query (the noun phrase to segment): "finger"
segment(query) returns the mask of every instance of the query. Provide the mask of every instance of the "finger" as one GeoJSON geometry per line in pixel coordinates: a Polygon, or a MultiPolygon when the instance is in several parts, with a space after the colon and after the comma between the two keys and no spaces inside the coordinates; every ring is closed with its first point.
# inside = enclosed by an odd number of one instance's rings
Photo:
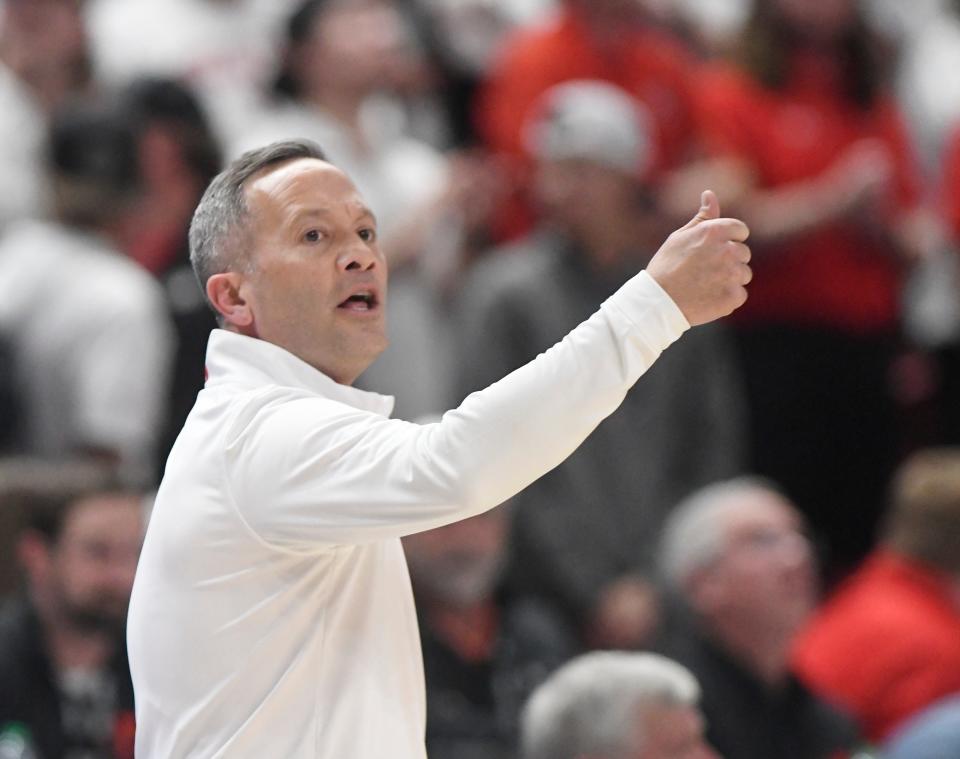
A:
{"type": "Polygon", "coordinates": [[[750,266],[746,264],[740,264],[740,283],[743,287],[748,284],[752,281],[753,277],[753,272],[750,266]]]}
{"type": "Polygon", "coordinates": [[[752,256],[750,248],[745,243],[732,241],[726,244],[737,262],[745,264],[749,263],[752,256]]]}
{"type": "Polygon", "coordinates": [[[701,205],[697,213],[682,229],[689,229],[705,221],[718,219],[720,215],[720,211],[719,202],[714,192],[710,190],[705,190],[701,196],[701,205]]]}
{"type": "MultiPolygon", "coordinates": [[[[731,218],[719,218],[700,223],[708,225],[711,229],[711,233],[716,235],[715,239],[719,238],[742,243],[749,237],[750,231],[746,224],[742,220],[731,218]]],[[[687,226],[694,226],[692,223],[687,226]]]]}

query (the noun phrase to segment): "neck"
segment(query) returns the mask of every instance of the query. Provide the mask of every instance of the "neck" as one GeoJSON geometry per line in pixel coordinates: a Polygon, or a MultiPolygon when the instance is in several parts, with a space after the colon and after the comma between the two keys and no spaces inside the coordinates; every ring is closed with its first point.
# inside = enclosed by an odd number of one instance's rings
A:
{"type": "Polygon", "coordinates": [[[749,671],[752,675],[771,688],[779,688],[784,684],[789,674],[789,652],[795,633],[777,632],[759,629],[755,626],[730,623],[723,620],[715,620],[712,625],[711,634],[724,650],[749,671]]]}
{"type": "Polygon", "coordinates": [[[119,226],[118,237],[121,249],[128,255],[154,274],[164,271],[172,262],[183,246],[197,195],[185,181],[179,185],[175,183],[152,188],[146,192],[137,205],[119,226]]]}

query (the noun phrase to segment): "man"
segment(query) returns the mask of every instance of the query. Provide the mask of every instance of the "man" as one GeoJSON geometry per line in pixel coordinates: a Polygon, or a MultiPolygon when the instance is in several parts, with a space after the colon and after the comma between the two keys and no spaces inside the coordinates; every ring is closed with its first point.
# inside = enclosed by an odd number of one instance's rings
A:
{"type": "Polygon", "coordinates": [[[14,452],[56,460],[77,455],[112,462],[130,480],[139,485],[155,484],[154,450],[164,403],[173,338],[160,286],[144,270],[120,252],[122,229],[141,185],[135,131],[128,114],[108,104],[88,101],[65,106],[54,118],[49,143],[48,168],[53,188],[55,221],[24,221],[10,227],[0,242],[0,331],[10,338],[14,362],[16,393],[22,405],[20,439],[11,447],[14,452]]]}
{"type": "Polygon", "coordinates": [[[87,463],[68,466],[34,463],[19,458],[0,466],[0,509],[21,513],[24,525],[15,548],[25,581],[25,593],[6,599],[0,610],[0,743],[5,746],[18,738],[40,757],[68,759],[132,759],[134,739],[133,697],[123,637],[124,622],[144,527],[142,497],[119,488],[105,470],[87,463]]]}
{"type": "Polygon", "coordinates": [[[894,483],[892,507],[881,544],[823,607],[800,636],[795,656],[798,672],[813,689],[849,709],[870,739],[880,743],[908,719],[941,698],[960,691],[960,449],[931,449],[914,454],[901,468],[894,483]]]}
{"type": "Polygon", "coordinates": [[[662,573],[684,602],[691,615],[673,637],[670,653],[693,672],[703,688],[703,706],[709,740],[724,756],[741,759],[828,759],[855,746],[857,734],[849,722],[801,686],[789,669],[789,650],[816,601],[815,572],[811,548],[804,534],[801,517],[793,505],[764,481],[741,478],[709,485],[679,504],[666,526],[662,547],[662,573]]]}
{"type": "Polygon", "coordinates": [[[424,690],[416,615],[399,537],[483,512],[500,503],[562,460],[617,404],[642,371],[687,327],[727,314],[745,300],[749,273],[745,226],[733,219],[720,219],[716,197],[707,191],[699,215],[670,238],[647,268],[555,349],[428,426],[387,420],[391,400],[349,387],[385,346],[386,265],[377,243],[375,219],[347,176],[328,162],[314,143],[284,142],[246,153],[213,181],[199,204],[191,230],[192,260],[225,329],[213,331],[207,357],[208,382],[170,455],[139,565],[127,628],[136,693],[139,757],[235,756],[423,758],[424,690]]]}
{"type": "Polygon", "coordinates": [[[534,692],[523,714],[523,759],[720,759],[703,739],[704,721],[697,707],[699,688],[693,675],[682,666],[664,657],[652,653],[596,652],[583,655],[563,666],[534,692]]]}
{"type": "Polygon", "coordinates": [[[166,408],[158,441],[156,458],[158,478],[168,454],[203,384],[203,363],[207,340],[216,323],[202,293],[198,290],[189,260],[188,232],[194,209],[209,182],[223,168],[219,148],[196,96],[184,85],[173,79],[146,78],[135,81],[123,91],[122,97],[136,124],[138,155],[142,178],[141,190],[124,223],[121,245],[125,253],[153,275],[162,286],[176,337],[166,408]]]}
{"type": "MultiPolygon", "coordinates": [[[[524,143],[524,126],[542,95],[550,88],[566,82],[587,79],[602,80],[625,90],[645,104],[651,116],[651,134],[655,145],[654,186],[663,208],[673,215],[677,210],[669,200],[663,180],[691,157],[695,143],[694,56],[654,16],[647,0],[558,0],[554,12],[545,14],[506,35],[487,69],[486,79],[479,87],[474,114],[477,130],[485,143],[523,176],[529,166],[524,143]]],[[[502,232],[510,239],[529,229],[530,215],[521,192],[503,209],[502,232]]]]}
{"type": "Polygon", "coordinates": [[[49,125],[49,117],[72,96],[78,96],[87,92],[91,83],[91,68],[87,45],[82,3],[75,0],[0,0],[0,163],[4,168],[0,175],[0,229],[19,219],[42,216],[49,213],[49,191],[43,165],[44,137],[49,125]]]}
{"type": "Polygon", "coordinates": [[[501,586],[502,570],[505,563],[510,516],[509,507],[503,506],[461,521],[403,538],[420,624],[427,695],[427,724],[426,741],[429,759],[506,759],[515,757],[519,712],[524,701],[545,676],[577,652],[576,637],[558,612],[541,602],[515,597],[501,586]]]}
{"type": "MultiPolygon", "coordinates": [[[[663,520],[677,501],[698,487],[741,471],[744,430],[741,390],[732,349],[721,325],[712,325],[689,335],[644,376],[642,392],[629,394],[619,410],[559,467],[518,495],[510,577],[516,588],[559,604],[583,628],[584,638],[592,647],[641,648],[649,644],[659,621],[659,605],[654,585],[656,544],[663,520]]],[[[534,191],[544,219],[531,236],[489,255],[475,270],[460,296],[460,397],[482,388],[536,357],[594,311],[596,303],[614,292],[629,275],[647,263],[658,246],[663,223],[654,209],[650,171],[656,156],[647,109],[621,89],[601,81],[581,80],[550,88],[526,129],[530,152],[536,158],[534,191]]]]}

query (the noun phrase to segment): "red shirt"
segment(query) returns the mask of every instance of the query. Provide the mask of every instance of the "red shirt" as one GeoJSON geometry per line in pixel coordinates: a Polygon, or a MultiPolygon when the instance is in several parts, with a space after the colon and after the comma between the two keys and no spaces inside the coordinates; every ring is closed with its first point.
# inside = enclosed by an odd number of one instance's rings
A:
{"type": "Polygon", "coordinates": [[[908,717],[943,696],[960,691],[960,605],[950,597],[949,580],[936,571],[889,551],[878,551],[838,591],[817,614],[797,642],[794,659],[795,671],[812,689],[846,709],[860,721],[866,735],[873,741],[880,741],[908,717]]]}
{"type": "Polygon", "coordinates": [[[645,103],[650,110],[657,130],[656,141],[661,166],[676,165],[688,147],[694,132],[691,84],[692,59],[684,48],[671,37],[657,29],[641,25],[623,32],[617,41],[600,43],[573,9],[565,6],[549,22],[519,31],[506,44],[480,94],[476,116],[480,133],[494,150],[516,155],[523,154],[523,127],[531,109],[541,94],[554,85],[577,79],[598,79],[620,86],[645,103]]]}
{"type": "Polygon", "coordinates": [[[960,239],[960,127],[953,132],[948,143],[944,158],[943,190],[944,212],[946,220],[955,238],[960,239]]]}
{"type": "MultiPolygon", "coordinates": [[[[773,189],[819,176],[860,139],[873,138],[884,141],[895,161],[895,185],[888,200],[890,220],[919,200],[918,172],[902,117],[891,98],[883,98],[867,111],[839,95],[839,87],[830,87],[830,66],[813,59],[795,67],[795,73],[781,90],[765,88],[746,73],[725,64],[707,68],[698,79],[698,115],[704,146],[714,155],[732,156],[751,165],[761,189],[773,189]]],[[[823,326],[858,333],[881,331],[895,326],[899,310],[900,266],[890,245],[858,224],[842,220],[807,232],[786,241],[755,248],[754,277],[748,302],[737,314],[741,321],[823,326]]]]}

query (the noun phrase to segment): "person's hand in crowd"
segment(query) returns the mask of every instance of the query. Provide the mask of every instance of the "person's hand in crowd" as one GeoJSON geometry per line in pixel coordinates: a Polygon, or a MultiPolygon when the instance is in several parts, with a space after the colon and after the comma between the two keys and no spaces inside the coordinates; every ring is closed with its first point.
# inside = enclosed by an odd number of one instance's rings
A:
{"type": "Polygon", "coordinates": [[[586,631],[586,641],[590,647],[625,650],[642,648],[650,644],[658,628],[661,616],[659,596],[653,584],[640,576],[626,575],[613,581],[604,587],[595,606],[586,631]]]}
{"type": "Polygon", "coordinates": [[[866,217],[872,221],[876,220],[890,196],[895,170],[894,161],[888,146],[878,139],[861,139],[850,146],[827,170],[822,177],[822,185],[837,216],[849,216],[866,217]]]}
{"type": "Polygon", "coordinates": [[[487,232],[493,214],[505,195],[507,187],[506,168],[493,157],[478,151],[464,151],[448,154],[447,179],[437,195],[411,211],[406,220],[384,244],[392,269],[396,270],[405,265],[417,265],[430,283],[440,292],[454,289],[464,269],[480,250],[489,247],[487,232]]]}
{"type": "Polygon", "coordinates": [[[498,158],[480,151],[470,150],[450,154],[450,173],[446,188],[441,200],[443,207],[456,212],[460,215],[466,231],[471,234],[483,229],[489,224],[492,214],[503,200],[507,191],[507,169],[498,158]]]}
{"type": "Polygon", "coordinates": [[[647,271],[674,301],[692,326],[706,323],[730,314],[745,302],[747,297],[746,286],[753,276],[749,265],[750,251],[745,242],[749,235],[747,224],[737,219],[721,218],[719,202],[715,194],[708,189],[702,195],[700,209],[691,221],[671,234],[650,261],[647,271]]]}

